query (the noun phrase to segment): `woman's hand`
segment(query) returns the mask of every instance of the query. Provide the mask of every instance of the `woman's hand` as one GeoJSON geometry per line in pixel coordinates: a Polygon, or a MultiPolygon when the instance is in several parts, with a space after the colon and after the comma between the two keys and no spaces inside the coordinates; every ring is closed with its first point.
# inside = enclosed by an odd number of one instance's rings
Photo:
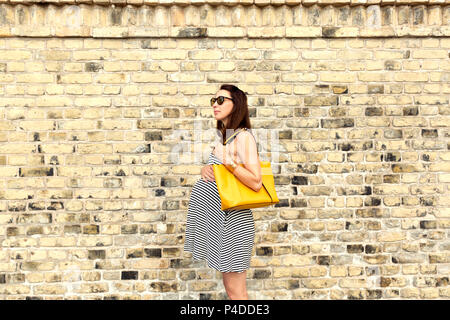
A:
{"type": "Polygon", "coordinates": [[[201,170],[201,176],[204,181],[215,181],[215,178],[213,169],[212,165],[205,165],[201,170]]]}

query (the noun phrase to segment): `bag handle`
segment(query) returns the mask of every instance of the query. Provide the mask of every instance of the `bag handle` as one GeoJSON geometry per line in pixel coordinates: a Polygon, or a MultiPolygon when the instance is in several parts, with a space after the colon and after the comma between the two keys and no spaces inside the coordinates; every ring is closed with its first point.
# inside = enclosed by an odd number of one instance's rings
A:
{"type": "Polygon", "coordinates": [[[225,145],[226,145],[229,140],[242,131],[247,130],[247,128],[241,128],[241,130],[238,130],[230,137],[222,144],[225,145]]]}

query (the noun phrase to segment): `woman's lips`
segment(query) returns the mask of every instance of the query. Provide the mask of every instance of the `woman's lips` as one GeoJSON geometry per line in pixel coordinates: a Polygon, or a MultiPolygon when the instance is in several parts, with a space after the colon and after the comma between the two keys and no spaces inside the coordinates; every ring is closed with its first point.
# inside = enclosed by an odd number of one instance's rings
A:
{"type": "Polygon", "coordinates": [[[220,112],[218,111],[214,111],[214,114],[218,114],[220,112]]]}

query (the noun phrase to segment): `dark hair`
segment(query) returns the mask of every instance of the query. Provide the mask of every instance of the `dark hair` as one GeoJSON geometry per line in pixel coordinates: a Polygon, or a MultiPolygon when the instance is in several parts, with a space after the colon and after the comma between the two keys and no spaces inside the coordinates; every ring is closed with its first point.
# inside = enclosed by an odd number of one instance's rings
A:
{"type": "Polygon", "coordinates": [[[233,85],[227,84],[222,84],[220,88],[221,89],[229,91],[232,99],[233,99],[233,107],[231,112],[228,118],[228,123],[226,127],[222,121],[218,119],[216,127],[219,131],[218,133],[221,134],[223,141],[221,142],[225,142],[227,137],[226,138],[227,129],[231,129],[236,130],[240,128],[244,128],[251,129],[246,93],[245,93],[237,87],[233,85]]]}

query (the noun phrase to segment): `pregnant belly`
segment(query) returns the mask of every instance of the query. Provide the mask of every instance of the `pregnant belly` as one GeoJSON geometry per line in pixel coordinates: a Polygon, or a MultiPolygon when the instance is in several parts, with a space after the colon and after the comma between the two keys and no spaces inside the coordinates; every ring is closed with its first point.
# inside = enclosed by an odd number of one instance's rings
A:
{"type": "Polygon", "coordinates": [[[192,189],[191,196],[193,194],[197,196],[202,196],[201,193],[211,195],[212,192],[217,191],[217,186],[215,182],[216,181],[205,181],[201,179],[197,180],[199,181],[196,181],[192,189]]]}

